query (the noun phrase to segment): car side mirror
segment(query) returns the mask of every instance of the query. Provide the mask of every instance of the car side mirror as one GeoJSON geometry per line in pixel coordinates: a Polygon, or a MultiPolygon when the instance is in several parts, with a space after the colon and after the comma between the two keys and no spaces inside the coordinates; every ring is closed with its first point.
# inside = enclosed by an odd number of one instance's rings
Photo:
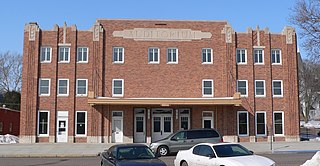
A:
{"type": "Polygon", "coordinates": [[[251,154],[254,154],[254,152],[250,150],[251,154]]]}
{"type": "Polygon", "coordinates": [[[210,158],[209,159],[215,158],[215,155],[213,154],[209,154],[206,156],[210,158]]]}
{"type": "Polygon", "coordinates": [[[160,158],[161,156],[161,154],[157,152],[154,154],[156,158],[160,158]]]}
{"type": "Polygon", "coordinates": [[[179,141],[175,138],[171,138],[172,141],[179,141]]]}

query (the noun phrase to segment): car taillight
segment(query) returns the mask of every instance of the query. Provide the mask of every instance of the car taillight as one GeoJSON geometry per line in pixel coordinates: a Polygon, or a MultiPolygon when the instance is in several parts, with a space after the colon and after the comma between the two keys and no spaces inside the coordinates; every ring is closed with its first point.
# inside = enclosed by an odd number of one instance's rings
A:
{"type": "Polygon", "coordinates": [[[220,142],[224,142],[222,137],[220,140],[220,142]]]}

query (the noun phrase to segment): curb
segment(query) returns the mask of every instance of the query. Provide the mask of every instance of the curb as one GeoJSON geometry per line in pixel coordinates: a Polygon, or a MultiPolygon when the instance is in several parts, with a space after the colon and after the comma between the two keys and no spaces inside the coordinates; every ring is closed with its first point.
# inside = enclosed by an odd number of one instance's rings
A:
{"type": "Polygon", "coordinates": [[[89,157],[96,157],[100,155],[98,154],[0,154],[0,158],[72,158],[89,157]]]}

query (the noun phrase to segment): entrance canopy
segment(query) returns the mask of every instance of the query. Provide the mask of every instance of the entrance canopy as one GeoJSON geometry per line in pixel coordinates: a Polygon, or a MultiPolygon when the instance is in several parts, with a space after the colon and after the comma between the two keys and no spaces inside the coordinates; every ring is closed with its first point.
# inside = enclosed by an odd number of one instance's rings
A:
{"type": "Polygon", "coordinates": [[[102,97],[94,97],[92,91],[91,93],[89,92],[88,100],[88,104],[93,105],[158,105],[162,106],[181,105],[231,105],[240,106],[241,102],[240,93],[235,93],[233,97],[210,98],[124,98],[102,97]]]}

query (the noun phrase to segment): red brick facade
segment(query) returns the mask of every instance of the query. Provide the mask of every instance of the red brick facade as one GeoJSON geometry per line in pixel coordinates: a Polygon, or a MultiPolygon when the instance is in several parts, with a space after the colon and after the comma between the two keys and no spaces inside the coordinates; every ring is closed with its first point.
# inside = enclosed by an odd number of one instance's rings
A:
{"type": "Polygon", "coordinates": [[[0,135],[4,135],[9,134],[17,136],[19,136],[20,124],[20,112],[16,110],[14,110],[7,108],[0,108],[0,135]]]}
{"type": "MultiPolygon", "coordinates": [[[[170,133],[180,129],[180,109],[189,109],[188,120],[188,128],[204,128],[205,111],[210,111],[212,115],[212,126],[220,131],[226,141],[270,141],[272,135],[276,141],[294,141],[299,139],[299,114],[296,35],[293,28],[287,27],[280,33],[271,33],[266,29],[249,29],[245,32],[239,33],[234,31],[228,23],[223,21],[178,21],[156,20],[97,20],[93,27],[88,31],[77,30],[76,26],[67,27],[66,24],[62,27],[54,26],[53,30],[41,30],[36,23],[27,24],[24,33],[24,55],[21,116],[20,142],[57,142],[57,128],[58,112],[62,111],[67,114],[67,142],[117,142],[117,138],[113,138],[113,111],[122,111],[122,136],[119,142],[135,142],[135,109],[139,108],[144,109],[144,137],[142,142],[149,142],[153,140],[156,123],[156,109],[170,110],[170,133]],[[237,80],[247,80],[247,97],[241,97],[241,104],[235,104],[231,101],[237,90],[237,80]],[[39,111],[48,111],[48,129],[47,134],[39,136],[39,111]],[[77,123],[81,127],[76,118],[77,111],[86,111],[85,134],[76,134],[77,123]],[[266,127],[263,135],[256,134],[257,123],[255,114],[260,111],[264,112],[265,120],[262,125],[266,127]],[[202,82],[205,78],[213,81],[213,97],[203,97],[203,87],[202,82]],[[113,79],[123,79],[123,96],[113,97],[113,79]],[[50,79],[50,94],[46,96],[39,96],[40,84],[39,79],[50,79]],[[62,96],[58,95],[58,79],[68,79],[68,96],[62,96]],[[77,51],[79,47],[86,47],[88,51],[88,60],[85,64],[77,62],[77,51]],[[255,97],[255,80],[264,80],[265,97],[255,97]],[[273,97],[272,80],[282,80],[282,97],[273,97]],[[77,96],[77,79],[87,79],[86,95],[77,96]],[[68,63],[59,62],[59,47],[70,47],[68,63]],[[158,48],[159,62],[155,64],[149,63],[148,48],[158,48]],[[212,63],[202,64],[202,48],[208,48],[212,50],[212,63]],[[167,62],[168,47],[178,50],[177,63],[171,64],[167,62]],[[123,63],[113,63],[114,47],[122,47],[123,63]],[[41,63],[42,47],[52,48],[50,62],[41,63]],[[237,48],[246,49],[246,64],[237,64],[237,48]],[[281,64],[272,64],[271,54],[273,48],[281,51],[281,64]],[[254,49],[263,49],[263,64],[254,64],[254,49]],[[206,99],[216,102],[221,99],[230,100],[223,104],[194,102],[206,99]],[[243,123],[239,118],[238,111],[247,111],[248,119],[243,123]],[[239,134],[238,127],[245,124],[246,134],[239,134]],[[282,120],[274,122],[274,118],[282,114],[282,120]],[[155,103],[165,98],[169,103],[155,103]],[[140,102],[130,104],[133,99],[140,102]],[[185,100],[185,104],[175,102],[185,100]],[[89,102],[90,97],[96,102],[89,102]],[[280,133],[274,134],[273,129],[280,133]],[[113,101],[120,101],[116,105],[113,101]]],[[[160,111],[161,116],[166,113],[160,111]]]]}

